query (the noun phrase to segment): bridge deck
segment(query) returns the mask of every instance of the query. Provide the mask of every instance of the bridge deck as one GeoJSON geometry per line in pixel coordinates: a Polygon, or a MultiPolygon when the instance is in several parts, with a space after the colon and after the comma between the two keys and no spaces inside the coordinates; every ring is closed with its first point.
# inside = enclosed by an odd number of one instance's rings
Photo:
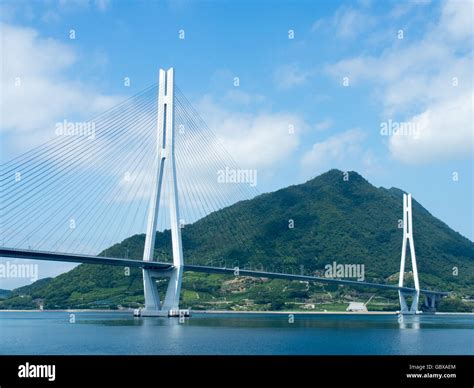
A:
{"type": "MultiPolygon", "coordinates": [[[[65,262],[71,262],[89,264],[95,264],[131,267],[161,271],[166,271],[173,267],[173,263],[157,262],[150,262],[139,260],[75,254],[20,249],[0,247],[0,257],[8,258],[52,261],[65,262]]],[[[408,287],[399,287],[395,285],[373,283],[360,281],[318,277],[307,275],[288,274],[275,272],[269,272],[245,269],[239,269],[238,276],[262,277],[291,280],[310,281],[330,284],[334,284],[379,289],[400,290],[406,293],[415,293],[416,289],[408,287]]],[[[184,271],[230,275],[235,275],[235,269],[209,266],[192,265],[184,264],[184,271]]],[[[432,290],[420,290],[420,294],[443,295],[448,295],[449,292],[436,291],[432,290]]]]}

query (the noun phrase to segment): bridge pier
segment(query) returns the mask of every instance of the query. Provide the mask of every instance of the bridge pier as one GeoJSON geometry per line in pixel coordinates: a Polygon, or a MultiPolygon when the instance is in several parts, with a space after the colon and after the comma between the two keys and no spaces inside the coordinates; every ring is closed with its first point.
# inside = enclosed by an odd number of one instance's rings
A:
{"type": "Polygon", "coordinates": [[[436,306],[439,301],[441,298],[441,296],[436,294],[428,294],[428,293],[424,295],[425,297],[423,305],[425,311],[432,313],[436,312],[436,306]]]}
{"type": "Polygon", "coordinates": [[[140,316],[157,316],[176,317],[181,315],[179,314],[189,315],[189,313],[183,313],[179,308],[179,304],[183,267],[179,266],[165,271],[156,271],[143,269],[143,279],[145,302],[145,306],[140,312],[140,316]],[[156,279],[161,277],[168,277],[169,281],[163,303],[160,299],[160,296],[156,284],[156,279]]]}
{"type": "Polygon", "coordinates": [[[400,311],[403,314],[409,315],[411,314],[415,314],[419,313],[418,306],[420,293],[418,291],[414,293],[408,293],[401,290],[399,290],[400,311]],[[406,299],[407,295],[412,297],[412,301],[409,308],[406,299]]]}

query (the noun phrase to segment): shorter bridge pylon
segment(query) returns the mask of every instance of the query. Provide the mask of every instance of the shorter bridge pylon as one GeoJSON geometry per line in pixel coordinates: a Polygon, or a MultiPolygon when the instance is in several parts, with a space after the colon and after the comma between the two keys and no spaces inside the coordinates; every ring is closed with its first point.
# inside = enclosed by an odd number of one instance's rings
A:
{"type": "Polygon", "coordinates": [[[415,250],[413,237],[412,210],[412,199],[411,194],[403,194],[403,238],[401,258],[399,278],[399,286],[400,288],[404,287],[404,281],[406,257],[407,240],[409,245],[415,291],[410,292],[401,290],[398,290],[401,310],[399,311],[403,314],[414,314],[418,313],[418,306],[420,291],[418,273],[415,250]],[[411,295],[412,301],[409,307],[408,305],[406,297],[411,295]]]}

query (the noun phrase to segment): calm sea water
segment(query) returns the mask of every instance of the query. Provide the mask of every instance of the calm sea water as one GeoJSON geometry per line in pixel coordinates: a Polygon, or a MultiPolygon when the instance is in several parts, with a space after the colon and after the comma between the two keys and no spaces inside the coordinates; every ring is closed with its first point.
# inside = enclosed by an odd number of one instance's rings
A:
{"type": "Polygon", "coordinates": [[[177,319],[159,318],[135,318],[128,312],[75,312],[75,323],[70,323],[70,312],[0,312],[0,354],[55,354],[68,355],[91,354],[129,354],[202,355],[211,354],[276,355],[386,355],[421,354],[425,355],[444,354],[474,354],[474,317],[466,315],[429,315],[407,316],[400,323],[395,315],[294,315],[294,323],[289,323],[288,315],[254,314],[196,314],[181,324],[177,319]]]}

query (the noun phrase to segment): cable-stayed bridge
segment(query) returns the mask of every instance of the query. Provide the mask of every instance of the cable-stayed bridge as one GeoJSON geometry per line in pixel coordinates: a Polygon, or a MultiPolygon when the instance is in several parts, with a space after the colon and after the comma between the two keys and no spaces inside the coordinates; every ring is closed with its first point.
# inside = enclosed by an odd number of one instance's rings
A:
{"type": "Polygon", "coordinates": [[[297,272],[271,271],[243,268],[238,265],[190,265],[182,235],[187,226],[197,222],[206,222],[206,231],[212,235],[216,250],[223,246],[232,246],[234,251],[243,256],[248,252],[250,239],[247,233],[255,224],[239,214],[232,205],[239,201],[249,199],[259,194],[249,181],[251,174],[238,167],[219,139],[205,123],[174,82],[174,71],[160,70],[159,82],[86,122],[71,122],[64,120],[56,124],[54,138],[2,165],[0,172],[0,206],[1,238],[0,257],[137,267],[142,269],[145,299],[144,316],[175,316],[179,314],[179,302],[183,272],[187,271],[297,280],[398,291],[401,313],[412,314],[418,312],[419,297],[424,294],[427,306],[434,308],[436,301],[448,293],[420,288],[412,230],[411,195],[404,195],[403,217],[404,223],[399,283],[395,285],[314,276],[297,272]],[[107,248],[137,233],[146,233],[143,257],[124,258],[109,257],[107,248]],[[157,231],[170,231],[170,252],[156,246],[155,239],[157,231]],[[405,286],[405,253],[409,245],[414,287],[405,286]],[[162,302],[155,281],[160,277],[168,277],[168,288],[162,302]]]}

